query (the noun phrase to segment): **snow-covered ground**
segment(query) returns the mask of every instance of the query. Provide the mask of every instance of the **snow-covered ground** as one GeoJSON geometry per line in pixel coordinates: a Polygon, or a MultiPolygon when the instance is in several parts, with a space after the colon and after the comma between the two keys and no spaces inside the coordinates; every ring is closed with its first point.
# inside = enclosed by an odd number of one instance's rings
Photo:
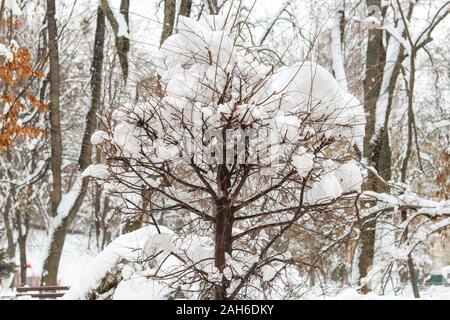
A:
{"type": "MultiPolygon", "coordinates": [[[[84,235],[76,234],[68,234],[61,260],[59,275],[59,284],[79,288],[81,280],[91,273],[88,277],[98,269],[99,258],[105,264],[106,261],[99,256],[94,260],[98,253],[93,240],[84,235]]],[[[413,299],[413,295],[408,285],[403,292],[397,295],[392,294],[382,295],[378,295],[374,293],[370,293],[366,295],[359,294],[354,288],[341,288],[333,286],[326,287],[305,289],[301,296],[303,299],[312,300],[332,299],[333,300],[404,300],[413,299]]],[[[131,299],[157,299],[161,297],[165,291],[161,285],[155,281],[148,280],[144,277],[131,277],[129,280],[121,282],[114,295],[114,299],[124,300],[131,299]]],[[[27,247],[28,262],[31,267],[28,272],[28,276],[39,276],[42,270],[46,238],[45,232],[40,230],[31,230],[27,247]]],[[[436,299],[450,300],[450,287],[440,286],[421,287],[421,300],[436,299]]],[[[128,247],[126,251],[133,251],[137,255],[136,249],[129,250],[134,247],[123,246],[122,250],[128,247]]]]}
{"type": "MultiPolygon", "coordinates": [[[[76,234],[68,234],[66,240],[59,267],[59,274],[58,278],[59,284],[71,286],[74,282],[78,280],[84,265],[88,263],[97,254],[97,250],[94,241],[89,241],[89,239],[86,235],[76,234]]],[[[31,230],[27,244],[27,252],[28,264],[32,267],[28,269],[28,277],[41,275],[43,262],[45,254],[45,249],[47,238],[45,231],[37,230],[31,230]]]]}

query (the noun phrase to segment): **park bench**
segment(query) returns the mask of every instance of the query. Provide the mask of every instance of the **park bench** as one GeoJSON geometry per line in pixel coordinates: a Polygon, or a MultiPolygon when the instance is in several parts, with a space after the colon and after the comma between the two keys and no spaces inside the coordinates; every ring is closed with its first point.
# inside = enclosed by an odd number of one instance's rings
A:
{"type": "Polygon", "coordinates": [[[44,299],[54,299],[62,297],[70,288],[66,286],[35,286],[33,287],[16,287],[17,292],[16,297],[29,296],[33,298],[44,299]]]}

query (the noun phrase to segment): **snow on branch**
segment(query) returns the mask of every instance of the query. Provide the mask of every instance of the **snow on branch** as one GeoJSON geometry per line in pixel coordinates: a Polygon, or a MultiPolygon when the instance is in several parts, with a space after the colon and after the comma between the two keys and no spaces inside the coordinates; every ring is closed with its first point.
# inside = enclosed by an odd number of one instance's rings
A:
{"type": "Polygon", "coordinates": [[[431,200],[419,197],[417,194],[409,191],[399,195],[395,195],[384,193],[379,193],[371,191],[364,191],[361,196],[361,200],[377,200],[377,204],[371,208],[362,210],[363,216],[368,216],[374,213],[385,211],[396,211],[404,209],[410,209],[415,211],[419,214],[430,217],[450,216],[450,200],[445,201],[431,200]]]}

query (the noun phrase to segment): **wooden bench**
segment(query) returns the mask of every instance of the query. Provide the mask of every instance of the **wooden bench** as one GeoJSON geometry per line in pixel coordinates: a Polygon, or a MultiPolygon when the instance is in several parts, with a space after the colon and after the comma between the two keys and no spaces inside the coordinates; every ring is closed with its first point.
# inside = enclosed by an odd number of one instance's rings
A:
{"type": "Polygon", "coordinates": [[[33,298],[44,299],[54,299],[62,297],[70,288],[66,286],[37,286],[33,287],[16,287],[17,292],[16,297],[25,296],[29,296],[33,298]]]}

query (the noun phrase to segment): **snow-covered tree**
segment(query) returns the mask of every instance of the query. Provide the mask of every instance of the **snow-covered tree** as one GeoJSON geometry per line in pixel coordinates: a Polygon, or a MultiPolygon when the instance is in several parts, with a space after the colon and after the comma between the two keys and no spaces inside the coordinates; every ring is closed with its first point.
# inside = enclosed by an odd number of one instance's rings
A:
{"type": "MultiPolygon", "coordinates": [[[[8,255],[7,251],[0,247],[0,291],[2,288],[2,284],[3,286],[2,280],[8,279],[14,271],[15,267],[15,266],[11,261],[10,257],[8,255]]],[[[3,234],[0,230],[0,236],[3,236],[3,234]]]]}
{"type": "Polygon", "coordinates": [[[355,97],[341,88],[329,72],[315,63],[307,61],[290,66],[266,65],[258,61],[258,52],[241,39],[242,18],[239,8],[231,7],[214,16],[201,16],[199,21],[180,16],[178,22],[178,33],[167,38],[154,58],[160,82],[159,90],[155,90],[149,99],[130,106],[124,106],[114,114],[115,123],[111,135],[99,130],[90,139],[95,144],[100,144],[107,154],[107,163],[88,166],[83,175],[104,179],[104,187],[120,201],[125,213],[144,215],[153,227],[139,260],[148,262],[140,273],[150,279],[159,280],[186,297],[229,299],[281,294],[278,286],[268,284],[277,279],[284,281],[305,266],[317,263],[325,252],[318,255],[316,261],[304,261],[301,245],[286,244],[288,234],[297,228],[309,228],[318,220],[325,222],[322,237],[331,246],[350,234],[355,218],[351,211],[362,184],[362,175],[357,163],[349,158],[349,145],[362,143],[365,120],[361,105],[355,97]],[[176,217],[176,224],[166,220],[163,226],[154,218],[158,212],[176,217]],[[262,289],[273,286],[273,291],[262,289]]]}

